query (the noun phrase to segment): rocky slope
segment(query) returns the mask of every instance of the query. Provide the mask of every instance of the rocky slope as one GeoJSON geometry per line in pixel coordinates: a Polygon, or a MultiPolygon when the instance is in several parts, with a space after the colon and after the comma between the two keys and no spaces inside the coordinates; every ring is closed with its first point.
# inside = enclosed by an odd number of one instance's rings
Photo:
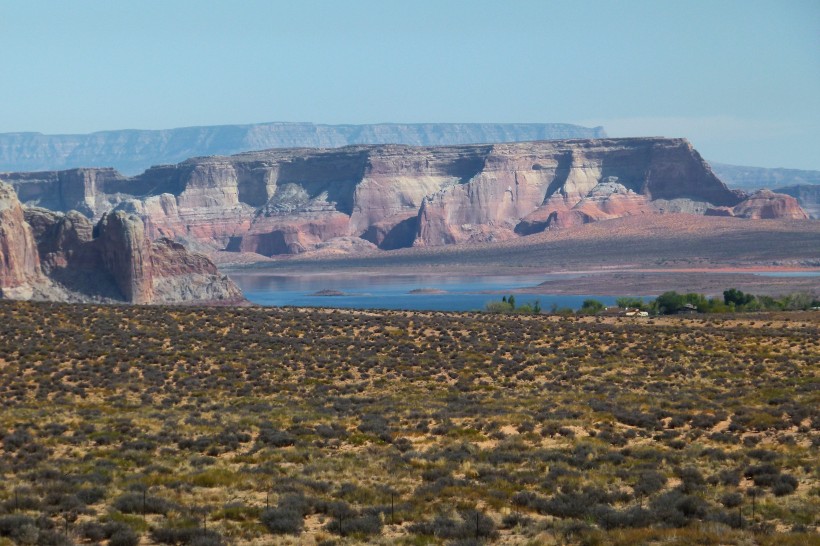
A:
{"type": "Polygon", "coordinates": [[[799,205],[812,219],[820,219],[820,171],[798,170],[794,169],[746,167],[715,163],[711,163],[714,172],[729,187],[749,191],[755,191],[761,189],[770,189],[782,194],[786,194],[796,198],[799,205]]]}
{"type": "Polygon", "coordinates": [[[113,171],[88,169],[58,172],[1,174],[29,204],[46,204],[60,210],[82,207],[94,218],[100,218],[113,207],[143,218],[148,239],[164,237],[206,250],[246,251],[264,255],[295,254],[318,249],[360,249],[368,242],[382,249],[506,240],[537,232],[625,216],[676,212],[726,214],[756,218],[801,216],[789,197],[775,194],[746,200],[747,195],[727,188],[685,139],[637,138],[553,141],[441,147],[417,147],[390,145],[354,146],[336,149],[287,149],[191,159],[176,165],[155,167],[136,177],[126,179],[113,171]]]}
{"type": "Polygon", "coordinates": [[[726,207],[711,208],[706,211],[705,215],[720,216],[733,216],[752,219],[784,219],[805,220],[809,218],[807,214],[800,206],[796,198],[788,195],[776,193],[764,189],[754,193],[732,208],[726,207]]]}
{"type": "Polygon", "coordinates": [[[401,144],[427,146],[581,138],[600,138],[606,136],[602,127],[590,128],[567,124],[468,124],[446,123],[420,124],[326,125],[307,123],[265,123],[261,124],[195,127],[151,131],[143,130],[108,131],[82,135],[46,135],[38,133],[0,133],[0,171],[40,171],[102,166],[113,167],[124,173],[136,174],[153,165],[179,162],[195,156],[232,154],[249,150],[302,147],[325,148],[361,144],[401,144]]]}
{"type": "Polygon", "coordinates": [[[121,211],[106,213],[96,225],[77,210],[64,213],[36,207],[24,209],[20,204],[11,186],[0,182],[0,297],[15,299],[44,299],[48,300],[125,302],[140,304],[202,303],[235,304],[245,301],[239,289],[226,277],[218,273],[213,263],[205,256],[188,252],[182,245],[166,239],[151,241],[141,218],[121,211]]]}
{"type": "Polygon", "coordinates": [[[793,186],[779,187],[776,191],[796,198],[801,208],[813,219],[820,219],[820,184],[806,184],[793,186]]]}

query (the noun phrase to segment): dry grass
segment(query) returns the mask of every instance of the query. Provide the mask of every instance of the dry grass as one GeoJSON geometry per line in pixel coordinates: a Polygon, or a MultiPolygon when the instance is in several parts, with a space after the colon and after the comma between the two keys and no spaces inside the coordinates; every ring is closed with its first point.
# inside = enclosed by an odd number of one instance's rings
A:
{"type": "Polygon", "coordinates": [[[321,541],[436,544],[478,538],[505,544],[579,543],[598,544],[759,544],[816,542],[820,501],[818,484],[820,315],[808,313],[697,318],[664,317],[644,322],[629,319],[292,309],[213,309],[82,306],[2,302],[0,312],[0,538],[5,518],[30,517],[42,543],[63,533],[67,514],[69,539],[79,543],[92,523],[121,522],[148,544],[156,543],[157,530],[207,525],[213,542],[311,544],[321,541]],[[266,506],[295,511],[293,534],[273,535],[264,523],[266,506]],[[142,514],[142,491],[157,504],[156,513],[142,514]]]}

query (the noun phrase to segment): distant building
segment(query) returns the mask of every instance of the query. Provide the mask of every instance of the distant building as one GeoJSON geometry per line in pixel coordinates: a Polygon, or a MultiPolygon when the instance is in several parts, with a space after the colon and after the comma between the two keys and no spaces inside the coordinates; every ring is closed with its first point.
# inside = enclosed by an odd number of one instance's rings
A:
{"type": "Polygon", "coordinates": [[[626,310],[625,315],[625,316],[634,317],[649,317],[649,313],[647,311],[643,311],[639,310],[635,309],[637,310],[626,310]]]}
{"type": "Polygon", "coordinates": [[[649,313],[638,309],[628,308],[612,307],[608,307],[597,314],[600,316],[616,316],[639,317],[649,317],[649,313]]]}

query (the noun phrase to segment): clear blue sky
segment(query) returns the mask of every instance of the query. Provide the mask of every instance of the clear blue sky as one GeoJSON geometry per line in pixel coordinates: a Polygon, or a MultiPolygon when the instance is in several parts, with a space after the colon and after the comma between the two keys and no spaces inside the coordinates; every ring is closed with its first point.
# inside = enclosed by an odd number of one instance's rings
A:
{"type": "Polygon", "coordinates": [[[820,0],[735,1],[421,0],[340,1],[206,0],[0,0],[0,132],[80,133],[123,128],[159,129],[184,126],[285,121],[328,123],[425,122],[563,122],[605,126],[611,136],[659,135],[688,137],[707,159],[734,164],[820,169],[820,0]]]}

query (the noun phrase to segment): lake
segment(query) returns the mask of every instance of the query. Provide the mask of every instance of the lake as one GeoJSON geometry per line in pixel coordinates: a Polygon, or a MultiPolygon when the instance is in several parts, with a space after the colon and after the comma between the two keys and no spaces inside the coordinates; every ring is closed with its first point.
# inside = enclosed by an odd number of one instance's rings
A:
{"type": "MultiPolygon", "coordinates": [[[[501,300],[503,293],[494,293],[535,286],[548,279],[578,277],[574,275],[474,276],[410,275],[316,275],[300,276],[234,272],[230,276],[242,290],[247,299],[254,303],[267,306],[327,307],[369,309],[452,311],[482,311],[488,302],[501,300]],[[321,291],[336,291],[344,295],[316,295],[321,291]],[[440,291],[444,293],[410,293],[415,290],[440,291]]],[[[616,296],[515,294],[517,306],[539,300],[543,310],[547,311],[554,305],[579,309],[585,299],[593,298],[607,305],[614,305],[616,296]]]]}

